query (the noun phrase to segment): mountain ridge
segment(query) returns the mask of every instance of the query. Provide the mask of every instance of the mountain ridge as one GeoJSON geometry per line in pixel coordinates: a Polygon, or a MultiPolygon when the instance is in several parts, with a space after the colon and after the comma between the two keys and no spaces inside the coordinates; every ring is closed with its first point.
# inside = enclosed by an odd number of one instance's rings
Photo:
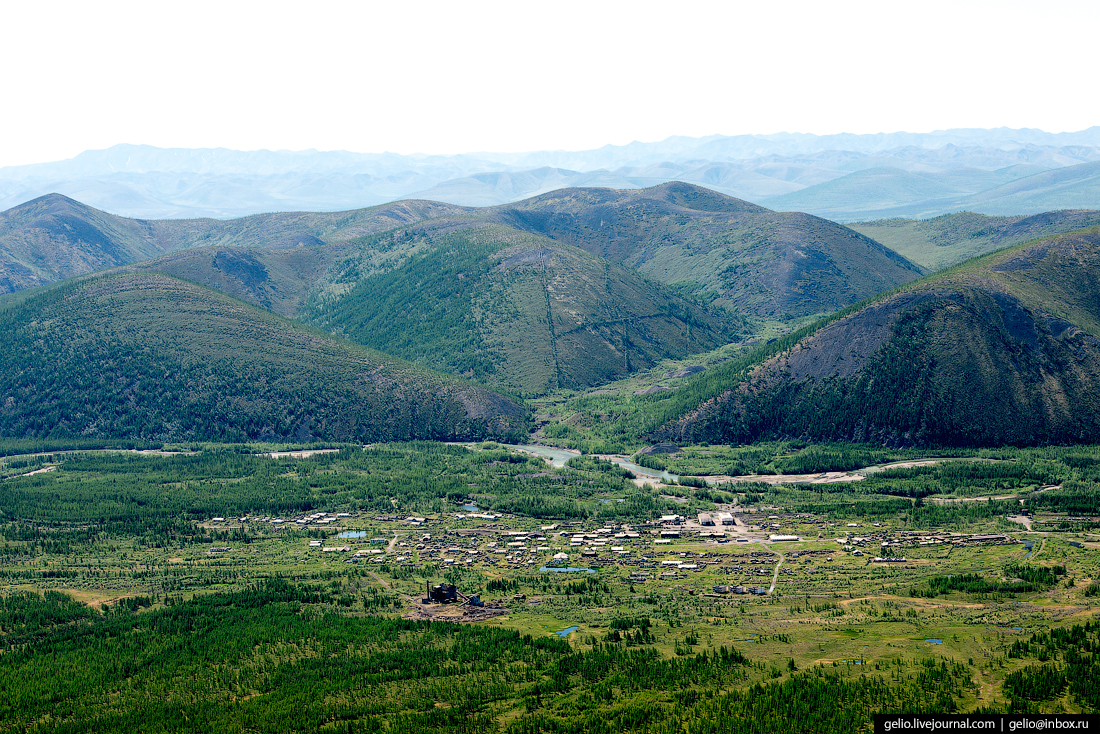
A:
{"type": "MultiPolygon", "coordinates": [[[[461,205],[497,205],[543,193],[550,186],[603,186],[613,188],[644,188],[675,180],[687,181],[758,203],[869,168],[891,166],[919,173],[945,172],[967,166],[989,171],[1023,164],[1052,169],[1100,159],[1100,127],[1076,132],[1052,134],[1026,129],[964,129],[919,133],[819,136],[808,134],[675,137],[655,143],[633,143],[584,151],[550,151],[440,155],[363,154],[344,151],[237,151],[225,149],[168,149],[123,144],[99,151],[86,151],[67,161],[0,168],[0,208],[13,206],[55,190],[107,211],[140,218],[238,217],[270,211],[331,211],[355,209],[405,198],[430,198],[461,205]],[[540,180],[540,169],[556,168],[558,181],[540,180]],[[502,186],[485,176],[511,182],[502,186]]],[[[947,212],[926,207],[917,212],[927,217],[947,212]]]]}
{"type": "Polygon", "coordinates": [[[425,201],[404,201],[348,212],[324,213],[294,212],[257,215],[227,221],[211,219],[179,220],[147,220],[123,218],[103,212],[61,194],[50,194],[0,213],[0,289],[9,292],[111,267],[125,265],[159,255],[199,246],[259,245],[278,249],[322,245],[322,237],[340,240],[361,237],[432,217],[466,211],[461,207],[425,201]]]}
{"type": "Polygon", "coordinates": [[[437,368],[530,395],[565,386],[584,387],[617,378],[661,360],[709,350],[748,335],[748,320],[791,320],[834,310],[920,275],[922,269],[853,230],[806,215],[779,213],[690,184],[675,182],[644,190],[564,189],[522,203],[479,209],[413,201],[348,212],[257,215],[239,220],[119,220],[161,248],[178,250],[127,268],[185,278],[223,291],[286,317],[306,320],[361,343],[437,368]],[[491,263],[497,250],[520,245],[541,253],[542,284],[524,268],[502,271],[491,263]],[[452,284],[438,276],[453,269],[454,262],[438,261],[431,272],[422,271],[426,259],[439,258],[438,248],[454,248],[467,271],[454,271],[452,284]],[[472,308],[467,323],[445,343],[435,343],[451,318],[472,308]],[[403,278],[432,285],[412,292],[403,278]],[[493,306],[475,302],[491,296],[493,306]],[[394,293],[405,299],[397,308],[394,293]]]}

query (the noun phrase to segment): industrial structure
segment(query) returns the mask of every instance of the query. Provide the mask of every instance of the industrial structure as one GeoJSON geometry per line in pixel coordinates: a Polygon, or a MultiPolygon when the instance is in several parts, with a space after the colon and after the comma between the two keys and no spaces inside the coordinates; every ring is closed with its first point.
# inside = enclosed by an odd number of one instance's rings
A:
{"type": "Polygon", "coordinates": [[[429,582],[427,589],[427,595],[422,601],[423,604],[438,604],[459,603],[468,604],[472,606],[484,606],[484,602],[480,600],[479,595],[465,595],[458,591],[456,586],[452,584],[444,583],[432,587],[429,582]]]}

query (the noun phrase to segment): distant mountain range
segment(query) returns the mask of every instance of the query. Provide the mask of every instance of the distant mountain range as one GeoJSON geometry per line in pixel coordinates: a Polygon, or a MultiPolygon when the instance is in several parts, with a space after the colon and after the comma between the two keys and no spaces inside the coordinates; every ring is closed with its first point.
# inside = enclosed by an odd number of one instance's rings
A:
{"type": "Polygon", "coordinates": [[[1028,214],[1058,208],[1097,208],[1097,170],[1080,164],[1100,163],[1100,126],[1079,132],[1052,134],[1030,129],[961,129],[918,134],[826,135],[793,134],[685,137],[575,152],[554,151],[508,154],[480,153],[440,156],[304,151],[236,151],[221,149],[163,149],[139,145],[119,145],[101,151],[87,151],[67,161],[0,168],[0,207],[11,207],[49,193],[61,193],[108,212],[137,218],[237,217],[266,212],[350,210],[412,197],[465,206],[495,206],[570,187],[645,188],[671,181],[688,182],[778,210],[797,210],[845,221],[895,217],[926,217],[968,209],[989,214],[1028,214]]]}

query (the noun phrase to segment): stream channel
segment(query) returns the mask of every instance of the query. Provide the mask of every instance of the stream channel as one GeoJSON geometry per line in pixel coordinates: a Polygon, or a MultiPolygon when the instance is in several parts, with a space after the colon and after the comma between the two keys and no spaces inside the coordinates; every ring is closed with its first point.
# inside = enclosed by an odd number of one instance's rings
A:
{"type": "MultiPolygon", "coordinates": [[[[577,452],[559,448],[530,445],[504,445],[508,448],[524,451],[551,459],[551,465],[555,467],[563,467],[571,459],[582,454],[577,452]]],[[[642,467],[623,458],[611,458],[612,463],[620,466],[644,478],[648,477],[673,482],[677,481],[678,477],[665,471],[659,471],[642,467]]]]}

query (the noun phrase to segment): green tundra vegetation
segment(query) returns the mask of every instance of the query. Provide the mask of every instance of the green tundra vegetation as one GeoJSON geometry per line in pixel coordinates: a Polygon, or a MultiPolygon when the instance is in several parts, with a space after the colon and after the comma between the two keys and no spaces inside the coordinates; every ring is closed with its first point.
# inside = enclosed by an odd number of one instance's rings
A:
{"type": "Polygon", "coordinates": [[[652,651],[610,641],[577,651],[565,639],[537,637],[511,630],[347,614],[324,588],[293,586],[277,579],[236,592],[220,592],[145,613],[120,611],[90,619],[65,615],[56,598],[21,595],[8,603],[35,621],[7,635],[14,647],[0,658],[0,676],[7,694],[0,707],[0,731],[18,731],[31,724],[41,731],[326,731],[613,732],[625,727],[657,731],[708,731],[719,721],[760,732],[839,731],[862,725],[873,711],[917,713],[950,709],[957,686],[966,682],[967,666],[931,658],[893,670],[907,674],[901,680],[820,669],[772,680],[740,652],[723,648],[667,659],[652,651]]]}
{"type": "Polygon", "coordinates": [[[585,451],[630,453],[652,442],[738,444],[796,437],[817,442],[841,440],[899,446],[988,446],[1091,442],[1100,437],[1100,386],[1096,381],[1096,341],[1100,336],[1100,302],[1096,292],[1097,234],[1088,230],[1011,248],[963,264],[841,310],[801,328],[664,364],[596,390],[561,392],[531,402],[544,425],[537,434],[543,441],[585,451]],[[702,371],[676,378],[678,366],[702,371]]]}
{"type": "MultiPolygon", "coordinates": [[[[259,215],[224,221],[212,219],[172,220],[135,220],[106,213],[59,194],[49,194],[5,211],[0,219],[0,270],[4,274],[0,292],[13,292],[104,269],[124,265],[191,248],[244,246],[299,250],[329,242],[342,242],[429,218],[459,212],[464,208],[426,201],[400,202],[348,212],[326,213],[291,212],[259,215]]],[[[298,268],[308,268],[311,257],[302,262],[291,252],[287,261],[298,268]]],[[[226,271],[241,271],[240,264],[232,262],[222,264],[226,271]]]]}
{"type": "Polygon", "coordinates": [[[542,234],[629,266],[657,281],[679,285],[683,293],[753,316],[789,320],[830,312],[920,277],[922,269],[881,244],[833,222],[797,212],[776,212],[681,181],[646,189],[626,191],[602,189],[563,189],[486,211],[489,217],[523,230],[542,234]]]}
{"type": "Polygon", "coordinates": [[[205,285],[287,318],[295,318],[369,347],[525,397],[601,385],[660,363],[742,341],[779,323],[793,325],[917,278],[923,270],[887,248],[843,226],[803,214],[775,212],[689,184],[675,183],[637,191],[568,189],[506,206],[472,209],[428,202],[402,202],[350,212],[270,214],[222,222],[214,220],[142,221],[115,217],[54,194],[10,210],[0,226],[0,262],[8,265],[8,291],[114,266],[164,274],[205,285]]]}

